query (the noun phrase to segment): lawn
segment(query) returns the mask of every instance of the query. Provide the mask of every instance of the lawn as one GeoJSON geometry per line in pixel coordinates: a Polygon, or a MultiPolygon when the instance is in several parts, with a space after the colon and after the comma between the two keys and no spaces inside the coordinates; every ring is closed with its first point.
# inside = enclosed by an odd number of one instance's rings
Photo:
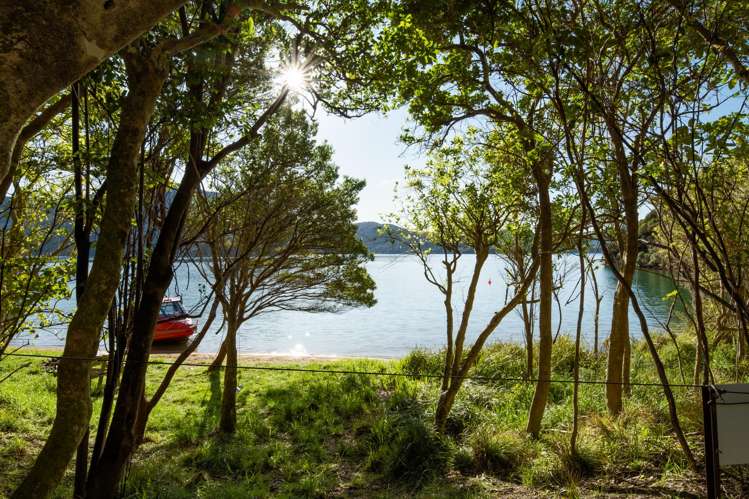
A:
{"type": "MultiPolygon", "coordinates": [[[[467,381],[450,416],[447,435],[436,435],[431,424],[438,388],[437,380],[423,376],[386,376],[258,370],[240,370],[238,402],[238,434],[228,438],[216,434],[221,376],[202,367],[183,367],[149,420],[146,441],[136,454],[123,487],[125,497],[437,497],[558,496],[625,495],[698,497],[703,494],[702,476],[690,472],[668,425],[668,415],[660,387],[633,386],[623,414],[614,420],[606,415],[603,385],[580,385],[581,426],[577,456],[569,455],[572,385],[554,382],[541,438],[532,440],[522,432],[534,385],[522,381],[524,354],[519,345],[499,344],[488,347],[473,372],[477,376],[512,379],[467,381]]],[[[0,384],[0,496],[10,494],[42,445],[54,415],[56,378],[41,359],[10,357],[0,360],[0,379],[20,366],[27,365],[0,384]]],[[[440,354],[416,351],[402,360],[271,361],[245,358],[242,365],[411,374],[439,374],[440,354]]],[[[697,458],[702,462],[701,407],[697,389],[675,388],[681,420],[697,458]]],[[[554,375],[556,379],[571,379],[573,349],[570,342],[561,337],[555,346],[554,375]]],[[[643,344],[633,346],[633,382],[658,381],[643,344]]],[[[581,376],[585,379],[603,379],[606,358],[585,351],[581,376]]],[[[670,340],[659,339],[673,382],[682,382],[677,353],[670,340]]],[[[735,373],[728,354],[715,356],[715,372],[728,382],[735,373]]],[[[152,391],[167,367],[150,366],[148,388],[152,391]]],[[[56,495],[70,498],[72,466],[56,495]]],[[[679,350],[686,372],[694,351],[686,342],[679,350]]],[[[725,481],[736,496],[744,493],[740,479],[725,481]]],[[[100,401],[95,397],[95,422],[100,401]]]]}

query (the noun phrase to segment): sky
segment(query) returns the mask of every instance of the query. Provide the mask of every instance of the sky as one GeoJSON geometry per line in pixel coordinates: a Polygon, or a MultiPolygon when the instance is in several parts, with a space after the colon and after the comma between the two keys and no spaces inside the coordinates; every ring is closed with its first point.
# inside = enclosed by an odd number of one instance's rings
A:
{"type": "MultiPolygon", "coordinates": [[[[361,193],[357,209],[357,221],[385,222],[387,214],[395,210],[394,195],[395,184],[403,179],[404,165],[423,166],[425,162],[423,151],[416,147],[407,148],[397,140],[407,121],[407,113],[405,109],[396,110],[387,115],[371,114],[355,119],[346,119],[326,113],[323,109],[318,109],[316,116],[319,125],[318,132],[318,140],[328,142],[334,149],[334,158],[341,174],[366,180],[367,184],[361,193]]],[[[717,113],[721,115],[739,110],[742,100],[731,99],[722,105],[717,113]]],[[[640,216],[644,217],[652,208],[648,203],[641,207],[640,216]]]]}
{"type": "Polygon", "coordinates": [[[407,149],[397,140],[406,122],[407,114],[405,110],[394,111],[384,116],[380,114],[372,114],[359,118],[348,120],[319,111],[316,117],[319,125],[318,139],[329,143],[334,148],[334,159],[339,168],[339,174],[366,180],[367,184],[361,193],[357,211],[357,221],[369,221],[384,222],[387,214],[393,211],[395,206],[393,199],[395,183],[402,179],[405,165],[420,166],[424,164],[424,160],[417,147],[407,149]]]}

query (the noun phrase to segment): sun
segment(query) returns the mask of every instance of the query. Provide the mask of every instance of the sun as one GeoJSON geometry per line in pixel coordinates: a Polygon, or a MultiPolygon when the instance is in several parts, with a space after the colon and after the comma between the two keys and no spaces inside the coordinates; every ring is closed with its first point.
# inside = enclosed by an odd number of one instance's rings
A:
{"type": "Polygon", "coordinates": [[[282,69],[278,79],[279,80],[279,84],[293,92],[302,92],[307,88],[308,82],[308,76],[306,71],[301,66],[294,64],[290,64],[282,69]]]}

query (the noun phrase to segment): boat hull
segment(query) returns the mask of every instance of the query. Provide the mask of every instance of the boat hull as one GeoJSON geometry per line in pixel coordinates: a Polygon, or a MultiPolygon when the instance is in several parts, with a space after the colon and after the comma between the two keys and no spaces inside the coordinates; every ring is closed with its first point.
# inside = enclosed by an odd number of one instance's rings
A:
{"type": "Polygon", "coordinates": [[[190,337],[195,332],[196,328],[195,324],[188,320],[170,320],[157,323],[154,334],[153,343],[166,342],[175,342],[184,340],[190,337]]]}

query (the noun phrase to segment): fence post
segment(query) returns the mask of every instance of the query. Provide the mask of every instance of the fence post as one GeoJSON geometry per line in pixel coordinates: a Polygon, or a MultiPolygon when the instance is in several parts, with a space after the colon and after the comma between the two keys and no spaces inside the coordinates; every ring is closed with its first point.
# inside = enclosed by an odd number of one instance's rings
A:
{"type": "Polygon", "coordinates": [[[711,385],[703,385],[701,389],[702,393],[704,432],[705,460],[705,466],[707,493],[708,499],[718,499],[720,496],[720,472],[718,442],[717,434],[716,393],[715,387],[711,385]]]}

